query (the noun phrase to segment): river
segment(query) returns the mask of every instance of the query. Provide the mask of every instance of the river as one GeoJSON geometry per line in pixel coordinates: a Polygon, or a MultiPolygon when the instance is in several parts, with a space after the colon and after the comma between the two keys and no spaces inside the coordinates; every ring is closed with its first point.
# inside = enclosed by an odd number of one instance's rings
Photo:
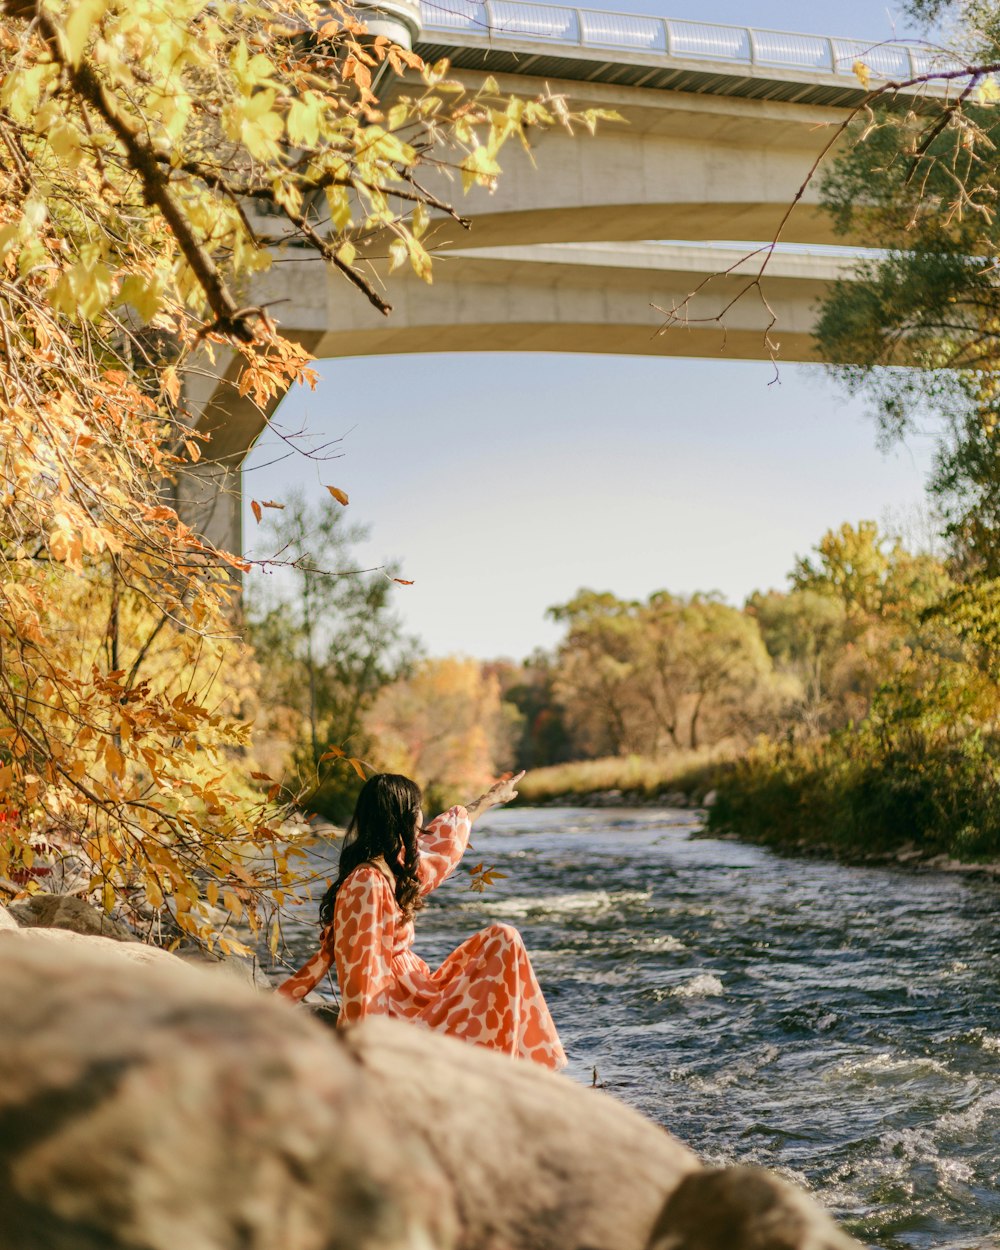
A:
{"type": "MultiPolygon", "coordinates": [[[[462,939],[493,919],[520,927],[570,1057],[570,1077],[605,1089],[671,1130],[710,1163],[754,1163],[771,1168],[807,1187],[864,1243],[896,1250],[1000,1248],[1000,886],[964,877],[785,858],[758,847],[700,836],[696,817],[682,811],[563,809],[493,811],[474,832],[470,864],[482,860],[508,874],[482,895],[471,892],[464,869],[438,890],[418,917],[416,950],[433,965],[462,939]]],[[[292,926],[292,946],[304,959],[315,940],[315,931],[292,926]]]]}

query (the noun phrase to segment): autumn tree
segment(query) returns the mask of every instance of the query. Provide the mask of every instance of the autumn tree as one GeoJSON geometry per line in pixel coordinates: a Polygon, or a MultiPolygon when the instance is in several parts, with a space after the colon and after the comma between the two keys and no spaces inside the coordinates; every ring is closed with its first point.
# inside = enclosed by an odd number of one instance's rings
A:
{"type": "Polygon", "coordinates": [[[502,702],[497,674],[473,659],[448,657],[419,661],[408,676],[382,689],[364,723],[375,745],[375,762],[381,770],[401,772],[414,778],[428,793],[428,804],[441,806],[467,798],[472,791],[483,789],[514,763],[511,752],[520,724],[515,708],[502,702]]]}
{"type": "Polygon", "coordinates": [[[779,701],[772,665],[755,619],[709,595],[675,596],[661,590],[644,602],[618,600],[612,594],[581,591],[572,601],[549,610],[556,620],[567,621],[568,631],[558,650],[555,691],[578,742],[586,755],[635,753],[651,755],[684,747],[693,748],[760,731],[779,701]]]}
{"type": "Polygon", "coordinates": [[[454,170],[460,184],[493,184],[503,146],[555,121],[573,124],[561,102],[502,99],[491,84],[474,96],[411,54],[367,33],[345,10],[307,0],[44,0],[7,0],[0,32],[0,750],[0,878],[18,889],[54,855],[73,856],[82,890],[151,923],[169,907],[181,928],[206,940],[243,912],[256,924],[267,888],[282,889],[292,875],[268,798],[232,784],[234,761],[249,743],[240,690],[246,671],[233,631],[233,574],[251,571],[241,552],[223,552],[191,529],[164,499],[164,484],[212,450],[190,427],[180,390],[187,370],[207,367],[218,352],[236,353],[236,386],[266,413],[289,384],[314,381],[307,353],[281,336],[274,311],[256,307],[243,295],[251,277],[273,263],[279,243],[317,254],[344,277],[344,298],[367,298],[389,311],[368,257],[378,253],[431,279],[426,236],[433,214],[459,213],[420,190],[422,168],[454,170]],[[405,82],[385,112],[371,85],[383,66],[405,82]]]}

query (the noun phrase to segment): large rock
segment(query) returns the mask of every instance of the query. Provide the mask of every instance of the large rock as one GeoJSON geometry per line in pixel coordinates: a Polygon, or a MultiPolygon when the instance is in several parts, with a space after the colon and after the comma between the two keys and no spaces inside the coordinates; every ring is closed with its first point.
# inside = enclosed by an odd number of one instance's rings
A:
{"type": "Polygon", "coordinates": [[[0,1244],[6,1250],[410,1250],[665,1250],[843,1250],[838,1241],[772,1241],[762,1205],[688,1187],[712,1180],[689,1151],[663,1131],[607,1096],[532,1066],[395,1021],[376,1018],[334,1034],[301,1010],[139,944],[115,943],[52,929],[0,933],[0,1244]],[[720,1227],[717,1210],[737,1213],[720,1227]],[[731,1228],[732,1238],[719,1241],[717,1228],[731,1228]]]}
{"type": "Polygon", "coordinates": [[[138,942],[111,941],[106,938],[79,934],[66,929],[46,928],[16,928],[12,930],[0,929],[0,961],[6,961],[21,951],[42,950],[51,952],[52,958],[72,960],[80,953],[84,958],[101,960],[113,967],[136,965],[151,965],[186,968],[191,965],[164,950],[138,942]]]}
{"type": "Polygon", "coordinates": [[[413,1250],[455,1246],[457,1234],[449,1184],[422,1146],[382,1118],[355,1059],[324,1030],[282,1003],[179,962],[137,967],[106,953],[111,944],[98,939],[58,945],[24,933],[0,937],[0,1232],[3,1250],[328,1250],[413,1250]]]}
{"type": "Polygon", "coordinates": [[[670,1135],[599,1090],[585,1088],[525,1062],[516,1062],[492,1052],[380,1017],[374,1017],[339,1035],[371,1079],[371,1095],[386,1117],[424,1141],[449,1179],[462,1234],[459,1245],[470,1250],[571,1250],[642,1250],[667,1195],[684,1175],[699,1167],[697,1157],[670,1135]]]}
{"type": "Polygon", "coordinates": [[[10,931],[17,930],[19,926],[13,916],[10,915],[6,907],[0,905],[0,931],[10,931]]]}
{"type": "Polygon", "coordinates": [[[42,927],[66,930],[85,935],[106,937],[121,942],[135,942],[139,940],[128,928],[112,918],[102,910],[73,895],[40,892],[22,901],[10,904],[8,910],[19,926],[26,928],[42,927]]]}

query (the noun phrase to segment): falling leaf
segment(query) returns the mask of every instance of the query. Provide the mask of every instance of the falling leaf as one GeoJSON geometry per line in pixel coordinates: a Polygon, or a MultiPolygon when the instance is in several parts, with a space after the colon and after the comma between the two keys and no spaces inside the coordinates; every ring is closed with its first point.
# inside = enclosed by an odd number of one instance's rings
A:
{"type": "Polygon", "coordinates": [[[414,584],[414,581],[395,577],[391,580],[401,585],[409,586],[414,584]]]}
{"type": "Polygon", "coordinates": [[[327,485],[326,488],[335,499],[344,506],[347,506],[349,502],[349,497],[345,492],[336,487],[327,485]]]}
{"type": "Polygon", "coordinates": [[[257,522],[260,523],[262,518],[262,508],[260,503],[255,500],[251,500],[251,509],[257,522]]]}
{"type": "Polygon", "coordinates": [[[281,510],[284,510],[286,505],[282,503],[272,500],[267,501],[261,501],[261,507],[266,508],[281,510]]]}
{"type": "Polygon", "coordinates": [[[978,95],[978,102],[982,105],[991,106],[1000,100],[1000,88],[995,77],[991,75],[985,78],[980,85],[978,95]]]}

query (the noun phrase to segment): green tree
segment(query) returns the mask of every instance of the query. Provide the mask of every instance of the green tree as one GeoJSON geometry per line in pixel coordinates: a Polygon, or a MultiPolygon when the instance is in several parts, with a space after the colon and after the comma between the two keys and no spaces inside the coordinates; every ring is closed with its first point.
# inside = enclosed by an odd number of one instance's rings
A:
{"type": "Polygon", "coordinates": [[[371,744],[363,726],[365,718],[381,688],[400,677],[414,654],[414,643],[403,636],[401,623],[392,606],[393,581],[398,571],[392,564],[368,572],[358,571],[354,547],[369,537],[367,527],[348,523],[344,508],[333,500],[310,508],[300,492],[293,492],[277,517],[267,523],[265,537],[276,553],[278,572],[267,589],[260,580],[251,583],[245,596],[247,633],[262,671],[262,705],[283,712],[293,708],[298,729],[290,746],[294,781],[286,777],[306,807],[343,820],[361,781],[347,764],[328,757],[330,747],[341,748],[350,757],[366,756],[371,744]]]}
{"type": "Polygon", "coordinates": [[[881,97],[853,125],[851,140],[824,176],[823,197],[841,232],[875,249],[850,280],[835,284],[821,311],[817,334],[821,350],[848,389],[870,396],[884,438],[889,442],[933,421],[940,429],[939,453],[929,481],[960,576],[1000,575],[1000,466],[995,439],[1000,402],[996,373],[1000,357],[1000,290],[996,282],[997,227],[996,205],[1000,187],[1000,95],[995,78],[976,69],[1000,63],[1000,7],[995,0],[913,0],[911,11],[924,18],[947,18],[961,65],[973,68],[959,76],[949,94],[925,94],[916,108],[902,110],[891,96],[881,97]]]}

